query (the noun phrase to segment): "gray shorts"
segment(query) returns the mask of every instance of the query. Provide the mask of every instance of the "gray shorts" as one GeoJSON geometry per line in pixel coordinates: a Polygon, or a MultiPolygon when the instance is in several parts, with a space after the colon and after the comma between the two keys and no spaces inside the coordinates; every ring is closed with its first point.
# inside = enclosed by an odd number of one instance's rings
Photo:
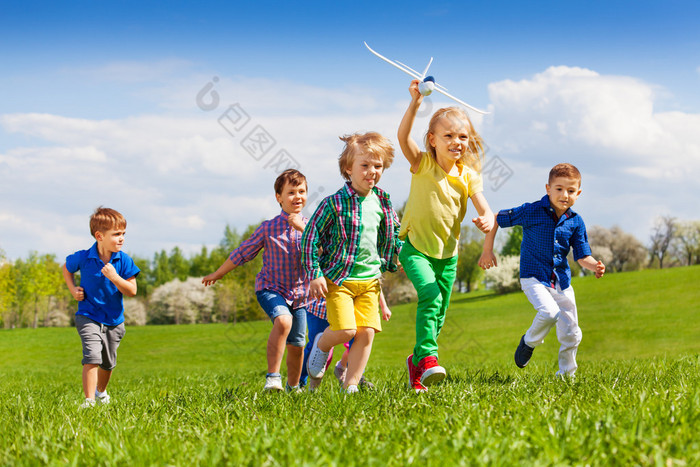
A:
{"type": "Polygon", "coordinates": [[[117,350],[121,340],[125,334],[125,328],[124,323],[114,326],[109,326],[103,325],[82,315],[76,315],[75,320],[76,327],[81,339],[83,352],[82,364],[96,364],[105,370],[111,370],[116,366],[117,356],[117,350]]]}

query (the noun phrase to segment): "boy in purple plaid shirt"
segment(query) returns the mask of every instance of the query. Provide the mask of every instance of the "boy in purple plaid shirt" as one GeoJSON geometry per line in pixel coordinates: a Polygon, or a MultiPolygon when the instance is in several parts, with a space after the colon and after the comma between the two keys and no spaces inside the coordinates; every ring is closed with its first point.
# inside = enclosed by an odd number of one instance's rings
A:
{"type": "Polygon", "coordinates": [[[260,305],[274,323],[267,344],[267,360],[268,364],[264,391],[282,391],[280,368],[286,341],[287,355],[287,391],[298,391],[306,334],[306,312],[309,282],[301,265],[301,237],[306,221],[301,214],[307,199],[307,180],[298,170],[290,169],[281,173],[274,183],[276,198],[282,209],[281,213],[274,218],[263,222],[248,239],[243,242],[215,272],[203,278],[202,283],[206,286],[212,285],[233,269],[253,259],[263,249],[263,266],[255,281],[256,296],[260,305]]]}

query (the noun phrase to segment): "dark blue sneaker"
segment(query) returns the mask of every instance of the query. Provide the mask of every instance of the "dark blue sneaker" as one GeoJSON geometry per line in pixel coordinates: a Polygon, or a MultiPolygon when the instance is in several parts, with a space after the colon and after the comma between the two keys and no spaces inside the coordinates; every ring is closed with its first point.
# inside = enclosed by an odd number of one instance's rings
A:
{"type": "Polygon", "coordinates": [[[524,335],[523,335],[517,348],[514,357],[516,365],[520,368],[524,368],[528,363],[531,358],[534,348],[528,346],[524,341],[524,335]]]}

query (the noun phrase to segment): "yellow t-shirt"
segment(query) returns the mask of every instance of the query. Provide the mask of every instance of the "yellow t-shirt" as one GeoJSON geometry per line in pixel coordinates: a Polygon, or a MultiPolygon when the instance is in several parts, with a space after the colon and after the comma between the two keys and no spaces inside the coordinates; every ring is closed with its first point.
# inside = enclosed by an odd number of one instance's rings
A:
{"type": "Polygon", "coordinates": [[[460,165],[460,176],[452,176],[446,173],[429,153],[423,153],[418,169],[412,176],[410,191],[404,214],[401,220],[401,229],[399,235],[401,239],[408,238],[412,245],[419,251],[428,256],[438,259],[446,259],[457,255],[461,225],[466,213],[468,198],[484,190],[481,175],[471,168],[460,165]]]}

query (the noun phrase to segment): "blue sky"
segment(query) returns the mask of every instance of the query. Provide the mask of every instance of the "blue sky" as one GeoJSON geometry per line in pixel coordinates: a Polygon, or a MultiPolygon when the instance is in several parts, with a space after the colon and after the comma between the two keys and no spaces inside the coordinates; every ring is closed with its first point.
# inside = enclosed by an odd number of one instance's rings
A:
{"type": "MultiPolygon", "coordinates": [[[[102,204],[122,210],[129,221],[127,250],[142,256],[177,245],[189,252],[219,243],[226,223],[239,229],[277,214],[271,187],[276,173],[272,158],[281,151],[293,158],[309,178],[311,195],[326,195],[342,184],[334,161],[341,148],[338,136],[355,131],[378,130],[392,139],[408,100],[408,77],[372,56],[362,45],[364,40],[381,53],[421,70],[432,55],[431,73],[455,95],[492,113],[484,117],[471,115],[490,148],[487,157],[508,169],[509,178],[486,180],[485,194],[494,211],[540,198],[548,169],[557,162],[570,161],[583,170],[583,193],[576,207],[589,225],[620,226],[646,243],[655,216],[670,214],[682,219],[697,219],[700,198],[695,189],[700,172],[700,38],[696,26],[700,6],[694,2],[305,2],[1,2],[0,8],[0,248],[11,258],[23,257],[31,250],[62,256],[91,244],[86,221],[93,208],[102,204]],[[250,129],[262,128],[276,143],[259,161],[242,146],[250,129]],[[246,113],[249,124],[239,131],[225,128],[221,119],[231,106],[246,113]],[[208,111],[197,105],[197,94],[210,82],[219,104],[208,111]]],[[[398,148],[396,161],[380,182],[399,206],[406,198],[411,177],[398,148]]],[[[419,140],[431,111],[451,102],[432,95],[427,99],[413,135],[419,140]]]]}

